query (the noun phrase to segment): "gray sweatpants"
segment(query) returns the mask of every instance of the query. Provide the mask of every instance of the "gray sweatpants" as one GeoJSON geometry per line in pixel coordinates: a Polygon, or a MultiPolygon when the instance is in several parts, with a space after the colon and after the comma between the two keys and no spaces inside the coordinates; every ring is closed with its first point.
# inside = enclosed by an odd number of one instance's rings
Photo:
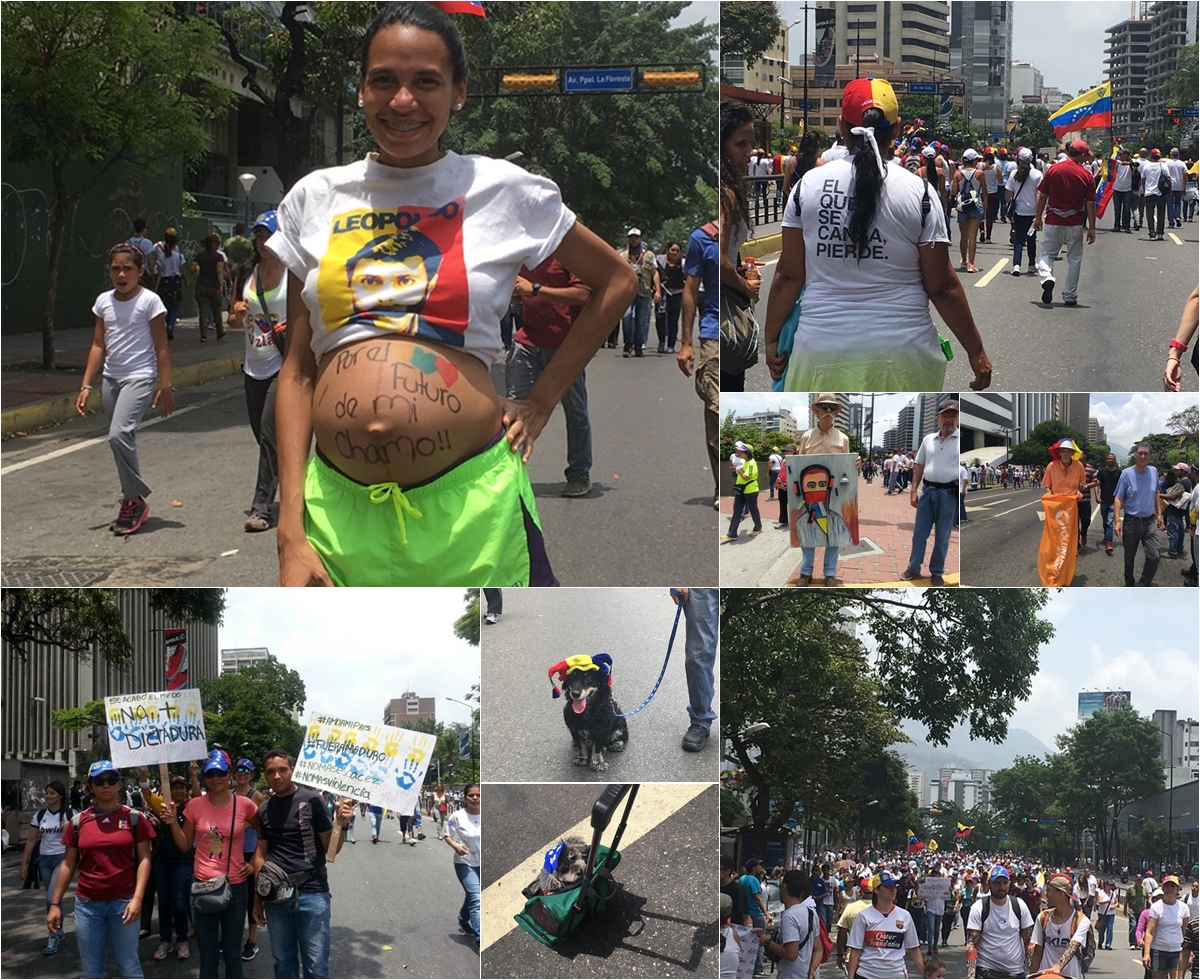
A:
{"type": "Polygon", "coordinates": [[[123,499],[132,500],[150,495],[151,490],[141,476],[135,439],[138,427],[147,408],[153,400],[156,378],[117,380],[106,376],[103,380],[102,393],[105,412],[109,422],[108,440],[116,464],[123,499]]]}

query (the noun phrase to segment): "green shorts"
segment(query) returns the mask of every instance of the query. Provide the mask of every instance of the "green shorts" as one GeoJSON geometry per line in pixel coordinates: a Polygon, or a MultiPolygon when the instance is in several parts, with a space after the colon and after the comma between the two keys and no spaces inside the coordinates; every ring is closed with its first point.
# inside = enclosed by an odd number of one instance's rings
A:
{"type": "Polygon", "coordinates": [[[404,490],[394,483],[366,486],[346,477],[318,455],[309,460],[305,486],[307,536],[336,586],[455,586],[460,587],[557,586],[546,552],[527,469],[503,437],[432,480],[404,490]]]}

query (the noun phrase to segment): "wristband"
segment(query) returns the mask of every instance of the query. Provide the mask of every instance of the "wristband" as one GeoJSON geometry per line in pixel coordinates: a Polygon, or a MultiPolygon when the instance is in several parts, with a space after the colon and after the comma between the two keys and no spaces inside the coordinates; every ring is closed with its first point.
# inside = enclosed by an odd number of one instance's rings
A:
{"type": "Polygon", "coordinates": [[[1185,351],[1187,350],[1187,345],[1176,339],[1172,338],[1169,344],[1169,348],[1185,351]]]}
{"type": "Polygon", "coordinates": [[[92,385],[81,385],[80,391],[89,391],[94,390],[92,385]]]}

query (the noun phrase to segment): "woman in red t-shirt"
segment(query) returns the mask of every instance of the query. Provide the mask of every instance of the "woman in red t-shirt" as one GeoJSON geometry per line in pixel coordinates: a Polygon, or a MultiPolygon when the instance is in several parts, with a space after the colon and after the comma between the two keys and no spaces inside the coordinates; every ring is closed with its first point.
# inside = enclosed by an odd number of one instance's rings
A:
{"type": "Polygon", "coordinates": [[[202,769],[207,795],[189,800],[184,809],[185,819],[181,828],[175,817],[175,803],[163,803],[163,821],[171,831],[177,846],[186,851],[196,845],[193,864],[194,882],[205,882],[226,875],[230,894],[228,904],[219,912],[203,912],[193,904],[193,926],[201,961],[200,977],[218,977],[218,957],[223,955],[227,980],[243,977],[242,954],[242,926],[247,917],[248,898],[244,884],[252,869],[244,858],[245,827],[249,826],[258,833],[258,807],[253,799],[231,793],[231,759],[225,751],[217,749],[210,753],[202,769]]]}
{"type": "Polygon", "coordinates": [[[76,871],[80,871],[74,912],[75,930],[81,958],[81,978],[103,977],[107,947],[110,942],[121,978],[143,978],[138,952],[138,936],[142,902],[151,871],[150,842],[155,835],[147,819],[119,802],[125,797],[120,772],[111,761],[101,760],[90,766],[88,780],[95,804],[63,829],[64,854],[47,917],[47,925],[52,934],[62,930],[62,900],[76,871]]]}

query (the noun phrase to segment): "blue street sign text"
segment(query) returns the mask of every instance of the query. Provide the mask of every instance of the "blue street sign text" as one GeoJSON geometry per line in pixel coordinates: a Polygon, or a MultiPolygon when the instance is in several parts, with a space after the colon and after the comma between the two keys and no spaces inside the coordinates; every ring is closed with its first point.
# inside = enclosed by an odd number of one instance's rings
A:
{"type": "Polygon", "coordinates": [[[937,83],[931,83],[909,82],[908,87],[909,94],[935,94],[937,91],[937,83]]]}
{"type": "Polygon", "coordinates": [[[632,91],[634,79],[632,68],[616,68],[614,69],[567,69],[564,75],[564,92],[628,91],[632,91]]]}

